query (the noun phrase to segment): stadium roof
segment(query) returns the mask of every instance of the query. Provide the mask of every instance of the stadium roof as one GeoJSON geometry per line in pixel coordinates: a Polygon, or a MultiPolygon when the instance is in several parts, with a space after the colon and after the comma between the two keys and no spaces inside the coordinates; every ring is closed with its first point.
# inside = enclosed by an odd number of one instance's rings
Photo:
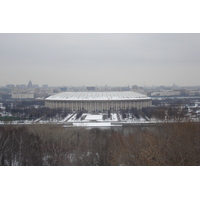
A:
{"type": "Polygon", "coordinates": [[[64,92],[53,95],[45,99],[48,100],[74,100],[78,101],[87,100],[87,101],[91,100],[127,100],[146,99],[151,99],[145,95],[139,93],[128,91],[130,92],[64,92]]]}

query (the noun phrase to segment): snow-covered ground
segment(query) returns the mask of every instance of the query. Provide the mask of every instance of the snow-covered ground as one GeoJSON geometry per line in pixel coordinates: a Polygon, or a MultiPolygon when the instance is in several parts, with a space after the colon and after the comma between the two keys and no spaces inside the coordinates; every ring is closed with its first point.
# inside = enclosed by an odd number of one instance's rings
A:
{"type": "MultiPolygon", "coordinates": [[[[141,116],[140,115],[139,119],[134,116],[130,115],[129,114],[127,118],[123,119],[121,114],[119,113],[111,113],[110,117],[108,119],[108,114],[106,113],[98,113],[100,114],[94,113],[96,114],[88,113],[83,113],[82,116],[77,119],[77,113],[71,113],[66,116],[62,119],[60,120],[56,118],[54,118],[47,120],[40,118],[39,118],[35,120],[28,120],[8,121],[0,121],[0,125],[9,124],[17,125],[24,124],[70,124],[74,126],[90,126],[94,127],[107,126],[115,126],[130,123],[134,124],[141,123],[156,123],[171,122],[175,122],[175,120],[159,120],[154,118],[148,119],[146,116],[145,118],[141,116]]],[[[194,121],[195,122],[200,121],[200,119],[198,118],[190,117],[190,121],[194,121]]],[[[198,109],[197,114],[199,114],[199,110],[198,109]]],[[[186,118],[185,121],[187,121],[186,118]]]]}
{"type": "Polygon", "coordinates": [[[118,121],[117,116],[117,114],[115,113],[111,113],[112,119],[112,121],[118,121]]]}
{"type": "Polygon", "coordinates": [[[97,116],[97,114],[93,115],[91,114],[87,114],[85,120],[82,121],[86,121],[94,120],[98,121],[102,121],[103,117],[103,115],[102,114],[98,114],[97,116]]]}
{"type": "Polygon", "coordinates": [[[68,114],[64,119],[59,122],[65,122],[69,120],[71,118],[73,114],[68,114]]]}
{"type": "Polygon", "coordinates": [[[77,122],[73,123],[73,126],[90,126],[94,127],[107,126],[111,126],[111,122],[89,122],[77,123],[79,122],[75,123],[77,122]]]}

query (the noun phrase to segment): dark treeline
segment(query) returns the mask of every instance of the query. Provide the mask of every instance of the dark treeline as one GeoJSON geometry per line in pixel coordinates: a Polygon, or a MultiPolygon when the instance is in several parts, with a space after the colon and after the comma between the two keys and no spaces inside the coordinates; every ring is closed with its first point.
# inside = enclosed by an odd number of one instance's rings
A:
{"type": "Polygon", "coordinates": [[[58,108],[56,109],[51,109],[47,107],[44,106],[44,101],[40,100],[22,100],[20,101],[4,101],[3,103],[6,109],[5,111],[11,113],[13,117],[17,118],[17,120],[35,120],[39,118],[46,119],[48,120],[52,118],[57,118],[61,119],[65,117],[69,114],[69,110],[65,109],[58,108]],[[12,107],[11,105],[12,103],[12,107]]]}
{"type": "Polygon", "coordinates": [[[170,119],[183,119],[187,113],[188,111],[187,109],[183,108],[169,107],[171,106],[166,107],[162,106],[157,106],[159,107],[148,107],[140,109],[135,108],[127,109],[121,109],[120,112],[122,116],[123,120],[124,119],[129,117],[138,119],[141,117],[142,117],[148,120],[149,119],[154,118],[159,120],[170,119]]]}
{"type": "Polygon", "coordinates": [[[52,166],[114,166],[122,165],[129,166],[152,166],[156,165],[161,166],[173,166],[190,165],[188,166],[200,165],[200,123],[177,123],[160,125],[153,128],[148,128],[144,129],[131,127],[126,132],[122,133],[115,130],[102,130],[97,128],[88,130],[83,128],[79,128],[65,129],[59,126],[53,125],[44,125],[14,126],[8,126],[0,127],[0,165],[8,166],[19,165],[27,166],[31,165],[38,166],[43,166],[47,165],[52,166]]]}
{"type": "Polygon", "coordinates": [[[17,109],[22,109],[26,108],[31,107],[34,105],[41,107],[45,106],[44,105],[44,100],[3,100],[2,102],[3,104],[6,108],[6,112],[11,112],[9,111],[13,108],[10,107],[13,107],[17,109]]]}
{"type": "Polygon", "coordinates": [[[13,116],[22,118],[23,119],[34,120],[39,118],[48,119],[46,120],[53,118],[58,117],[56,118],[61,118],[61,119],[67,116],[70,112],[69,110],[57,109],[51,109],[47,107],[43,107],[35,108],[34,106],[30,106],[30,107],[22,109],[20,108],[13,108],[10,110],[13,116]]]}
{"type": "Polygon", "coordinates": [[[0,165],[4,166],[5,165],[25,165],[23,166],[30,165],[42,165],[41,143],[41,139],[37,136],[28,132],[28,131],[26,127],[0,127],[0,165]]]}

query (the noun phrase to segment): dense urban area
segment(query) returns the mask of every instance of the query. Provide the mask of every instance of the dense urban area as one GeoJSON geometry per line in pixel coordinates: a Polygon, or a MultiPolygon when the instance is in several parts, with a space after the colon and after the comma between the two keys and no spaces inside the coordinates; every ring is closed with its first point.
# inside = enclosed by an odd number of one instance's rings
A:
{"type": "Polygon", "coordinates": [[[0,123],[44,123],[53,122],[57,123],[72,122],[84,121],[84,119],[90,119],[90,114],[84,114],[83,112],[71,113],[66,109],[51,109],[44,106],[45,105],[44,100],[49,96],[60,92],[83,91],[134,91],[148,96],[152,98],[152,107],[144,108],[140,110],[133,108],[119,111],[121,112],[111,113],[112,112],[101,113],[101,118],[103,121],[124,122],[130,122],[134,123],[143,122],[152,122],[162,120],[176,120],[181,119],[195,121],[199,121],[200,111],[200,87],[179,87],[174,84],[170,87],[163,86],[151,87],[140,87],[135,85],[131,86],[117,87],[102,86],[90,87],[74,87],[70,86],[60,87],[49,87],[47,84],[40,87],[36,84],[34,85],[30,80],[27,85],[16,85],[10,84],[0,87],[0,123]]]}
{"type": "Polygon", "coordinates": [[[27,85],[16,85],[10,84],[0,87],[0,165],[92,165],[184,165],[200,165],[200,86],[188,87],[179,87],[174,84],[168,87],[164,86],[141,87],[136,85],[120,87],[101,86],[79,87],[66,86],[58,87],[51,87],[47,85],[39,86],[29,81],[27,85]],[[135,108],[125,109],[121,109],[115,112],[108,111],[100,113],[89,113],[81,111],[73,112],[69,110],[60,108],[52,109],[45,106],[45,99],[51,95],[66,91],[70,92],[87,91],[132,91],[147,95],[152,98],[152,106],[140,109],[135,108]]]}

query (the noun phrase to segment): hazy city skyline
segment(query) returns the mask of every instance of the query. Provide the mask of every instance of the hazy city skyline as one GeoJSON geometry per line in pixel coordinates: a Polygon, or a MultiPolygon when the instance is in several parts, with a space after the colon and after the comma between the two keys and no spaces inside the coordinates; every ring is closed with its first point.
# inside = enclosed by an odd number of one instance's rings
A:
{"type": "Polygon", "coordinates": [[[156,85],[171,85],[175,83],[182,86],[191,86],[200,85],[199,72],[200,56],[199,58],[200,44],[200,34],[129,34],[106,34],[83,34],[79,33],[75,34],[17,34],[0,34],[0,72],[1,70],[0,83],[1,86],[8,84],[27,84],[30,79],[34,84],[55,86],[70,85],[79,86],[83,85],[87,86],[104,85],[116,86],[133,85],[149,86],[156,85]]]}

